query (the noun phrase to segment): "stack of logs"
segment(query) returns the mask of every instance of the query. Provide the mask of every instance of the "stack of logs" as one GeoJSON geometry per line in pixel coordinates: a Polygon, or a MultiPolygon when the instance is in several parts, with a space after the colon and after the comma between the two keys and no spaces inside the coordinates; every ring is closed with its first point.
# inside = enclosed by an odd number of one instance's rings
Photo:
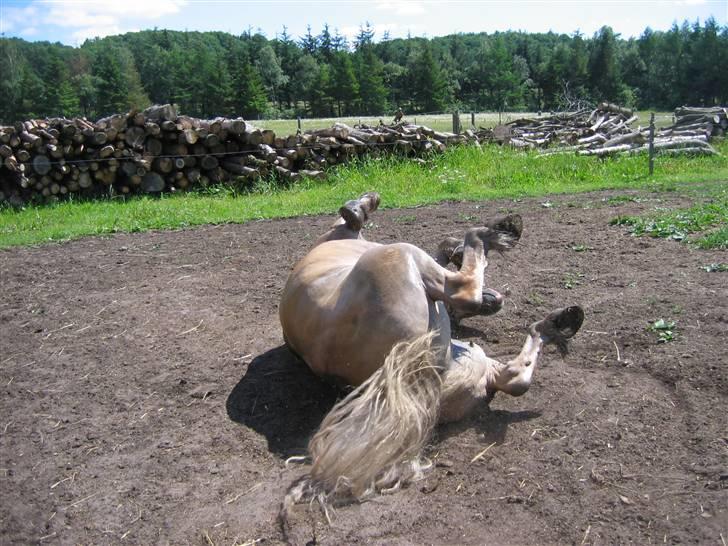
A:
{"type": "Polygon", "coordinates": [[[497,140],[506,141],[512,146],[518,148],[530,148],[590,146],[602,145],[631,133],[630,124],[637,120],[632,111],[612,104],[603,103],[593,110],[585,109],[573,112],[558,113],[543,117],[514,120],[501,128],[495,128],[493,138],[497,140]]]}
{"type": "Polygon", "coordinates": [[[660,134],[664,136],[704,136],[708,138],[715,137],[723,137],[728,131],[728,107],[721,107],[703,108],[682,106],[674,110],[675,122],[672,126],[662,129],[660,134]]]}
{"type": "Polygon", "coordinates": [[[472,133],[460,135],[435,131],[426,127],[401,123],[396,125],[352,128],[339,123],[330,128],[279,138],[273,131],[257,128],[242,119],[226,119],[202,120],[179,115],[171,104],[151,107],[145,111],[107,117],[92,123],[84,119],[59,118],[21,122],[9,127],[0,127],[0,200],[19,205],[29,201],[53,200],[57,196],[79,193],[83,195],[149,193],[192,189],[222,182],[250,184],[258,178],[272,175],[288,180],[295,180],[303,176],[319,178],[327,166],[344,162],[361,154],[377,155],[388,150],[410,155],[444,150],[448,145],[478,140],[472,133]]]}
{"type": "MultiPolygon", "coordinates": [[[[607,103],[601,103],[596,109],[557,114],[542,118],[516,120],[502,127],[497,127],[487,135],[481,132],[481,136],[520,148],[549,148],[540,155],[567,153],[602,156],[626,153],[635,154],[649,150],[649,128],[633,128],[632,124],[638,119],[631,110],[607,103]]],[[[723,135],[728,124],[726,117],[726,108],[696,108],[682,107],[675,110],[676,123],[672,126],[661,129],[654,134],[653,147],[656,152],[671,155],[687,153],[707,155],[716,154],[715,150],[709,143],[710,137],[723,135]]]]}

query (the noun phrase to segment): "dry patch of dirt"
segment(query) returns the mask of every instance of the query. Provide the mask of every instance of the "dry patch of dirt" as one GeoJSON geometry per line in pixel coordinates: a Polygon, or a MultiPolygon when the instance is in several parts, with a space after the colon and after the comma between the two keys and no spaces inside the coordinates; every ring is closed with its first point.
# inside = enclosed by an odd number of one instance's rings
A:
{"type": "MultiPolygon", "coordinates": [[[[75,543],[276,544],[282,540],[275,516],[288,485],[306,469],[284,466],[286,457],[303,453],[307,440],[338,395],[310,374],[282,345],[276,306],[289,269],[331,222],[331,218],[312,217],[166,232],[124,235],[0,252],[0,543],[75,543]]],[[[498,213],[515,210],[525,217],[522,244],[505,256],[492,256],[488,284],[510,296],[503,311],[494,317],[466,320],[454,335],[480,343],[488,354],[505,359],[519,350],[526,325],[556,307],[580,303],[588,316],[566,359],[547,349],[530,392],[518,399],[500,395],[465,423],[440,428],[427,452],[435,464],[426,479],[392,495],[337,510],[329,527],[315,508],[300,506],[296,513],[297,535],[320,544],[384,543],[388,544],[713,543],[728,542],[728,366],[725,340],[728,317],[728,276],[699,269],[704,264],[726,261],[724,252],[698,250],[675,242],[632,237],[607,223],[611,217],[687,202],[686,195],[636,193],[641,201],[611,203],[609,192],[551,198],[549,208],[539,200],[460,203],[376,213],[367,238],[381,242],[408,241],[431,251],[444,236],[458,234],[498,213]],[[659,318],[677,321],[675,341],[660,344],[647,326],[659,318]],[[471,459],[494,443],[480,459],[471,459]]]]}

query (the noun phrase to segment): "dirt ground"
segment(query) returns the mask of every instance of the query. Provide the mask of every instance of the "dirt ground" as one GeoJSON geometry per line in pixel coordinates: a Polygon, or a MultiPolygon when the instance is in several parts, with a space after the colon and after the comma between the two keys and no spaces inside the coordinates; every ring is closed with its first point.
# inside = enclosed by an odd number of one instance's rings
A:
{"type": "MultiPolygon", "coordinates": [[[[285,464],[285,458],[303,453],[308,439],[338,394],[318,380],[283,347],[276,307],[290,267],[331,223],[331,217],[311,217],[145,234],[128,234],[0,252],[0,544],[279,544],[283,539],[275,518],[287,488],[306,466],[285,464]]],[[[408,241],[432,251],[440,240],[508,210],[524,215],[523,243],[506,255],[492,257],[487,284],[510,295],[503,310],[495,317],[467,319],[454,335],[482,344],[488,354],[504,359],[518,352],[527,325],[558,306],[581,304],[587,319],[564,360],[551,348],[543,355],[531,390],[519,399],[500,395],[466,422],[439,428],[426,454],[436,463],[423,480],[396,493],[338,509],[329,527],[315,507],[299,506],[294,515],[295,536],[312,544],[725,544],[728,539],[728,274],[701,270],[704,264],[727,261],[725,252],[703,251],[672,241],[632,237],[622,228],[607,225],[611,217],[689,203],[689,197],[678,193],[608,192],[530,200],[448,204],[375,213],[367,238],[381,242],[408,241]],[[647,326],[659,318],[676,321],[675,340],[662,344],[647,326]]]]}

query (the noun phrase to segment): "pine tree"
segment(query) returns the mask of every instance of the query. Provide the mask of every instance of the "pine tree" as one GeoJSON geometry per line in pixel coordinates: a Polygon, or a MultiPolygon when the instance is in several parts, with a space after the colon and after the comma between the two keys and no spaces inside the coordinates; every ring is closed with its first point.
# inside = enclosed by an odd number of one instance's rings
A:
{"type": "Polygon", "coordinates": [[[279,101],[278,93],[281,87],[289,81],[289,76],[284,73],[279,64],[276,54],[270,45],[265,45],[259,52],[256,60],[255,65],[259,72],[270,99],[275,101],[279,101]]]}
{"type": "Polygon", "coordinates": [[[383,113],[386,109],[386,98],[387,92],[384,86],[382,74],[382,62],[377,58],[371,45],[359,47],[357,54],[358,62],[358,69],[357,74],[358,78],[361,113],[369,115],[378,115],[383,113]]]}
{"type": "Polygon", "coordinates": [[[23,77],[25,70],[25,61],[18,50],[15,40],[0,38],[0,73],[4,75],[0,79],[0,94],[3,98],[0,102],[0,121],[7,123],[11,123],[20,119],[19,114],[20,114],[19,107],[23,97],[27,92],[23,87],[23,77]]]}
{"type": "Polygon", "coordinates": [[[424,41],[409,76],[413,83],[415,104],[420,112],[442,112],[451,100],[451,93],[439,63],[435,60],[429,41],[424,41]]]}
{"type": "Polygon", "coordinates": [[[342,52],[337,52],[330,63],[331,71],[331,75],[330,84],[328,90],[329,95],[333,98],[337,105],[338,116],[342,116],[345,113],[351,113],[351,108],[353,100],[357,97],[359,90],[358,84],[351,59],[349,54],[342,52]]]}
{"type": "Polygon", "coordinates": [[[589,59],[590,87],[594,97],[600,100],[617,101],[621,85],[617,63],[617,53],[616,38],[611,27],[603,26],[594,37],[591,54],[589,59]]]}
{"type": "Polygon", "coordinates": [[[259,74],[251,63],[247,52],[241,43],[237,43],[230,52],[228,61],[231,77],[231,96],[230,105],[234,116],[241,116],[247,119],[257,119],[266,109],[267,103],[265,87],[259,74]]]}
{"type": "Polygon", "coordinates": [[[92,72],[97,80],[96,109],[96,116],[103,116],[125,111],[127,106],[127,101],[129,90],[128,83],[124,75],[120,49],[104,41],[100,43],[92,64],[92,72]]]}
{"type": "Polygon", "coordinates": [[[307,32],[305,36],[300,39],[299,44],[302,50],[312,56],[312,57],[316,55],[318,46],[317,38],[313,36],[311,30],[311,26],[307,24],[307,32]]]}
{"type": "Polygon", "coordinates": [[[319,57],[327,63],[331,64],[335,51],[333,38],[329,30],[329,26],[325,23],[321,34],[317,38],[318,50],[319,57]]]}

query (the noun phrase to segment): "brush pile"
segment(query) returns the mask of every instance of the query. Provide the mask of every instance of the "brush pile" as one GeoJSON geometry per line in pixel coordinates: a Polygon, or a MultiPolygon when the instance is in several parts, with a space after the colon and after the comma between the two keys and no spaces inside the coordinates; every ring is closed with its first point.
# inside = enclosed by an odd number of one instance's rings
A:
{"type": "MultiPolygon", "coordinates": [[[[626,153],[633,154],[649,151],[649,128],[633,127],[638,118],[632,111],[613,104],[601,103],[596,109],[562,113],[534,119],[519,119],[491,130],[480,130],[477,135],[484,140],[498,142],[522,149],[545,148],[541,155],[572,153],[583,155],[605,156],[626,153]]],[[[683,107],[676,110],[676,124],[655,132],[653,145],[656,152],[666,154],[716,154],[715,149],[709,143],[710,138],[724,135],[727,127],[726,108],[695,108],[683,107]]]]}

